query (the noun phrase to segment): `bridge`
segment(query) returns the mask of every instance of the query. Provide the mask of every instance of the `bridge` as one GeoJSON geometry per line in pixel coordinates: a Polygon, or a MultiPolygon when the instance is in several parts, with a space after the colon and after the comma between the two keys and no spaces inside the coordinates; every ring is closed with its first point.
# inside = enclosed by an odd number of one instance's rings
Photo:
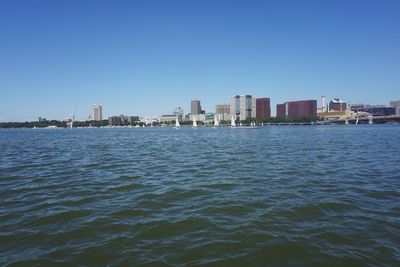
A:
{"type": "Polygon", "coordinates": [[[354,118],[337,120],[336,123],[347,124],[373,124],[392,123],[400,123],[400,115],[391,115],[387,116],[373,116],[354,118]]]}

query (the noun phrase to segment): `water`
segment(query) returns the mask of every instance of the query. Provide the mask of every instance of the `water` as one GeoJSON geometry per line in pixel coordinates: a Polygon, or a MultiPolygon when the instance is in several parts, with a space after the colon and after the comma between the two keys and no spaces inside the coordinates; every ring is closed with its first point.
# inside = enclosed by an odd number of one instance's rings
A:
{"type": "Polygon", "coordinates": [[[400,266],[400,127],[396,125],[353,126],[299,126],[265,127],[261,129],[241,129],[183,128],[179,130],[162,128],[132,129],[25,129],[0,130],[0,265],[11,266],[201,266],[400,266]]]}

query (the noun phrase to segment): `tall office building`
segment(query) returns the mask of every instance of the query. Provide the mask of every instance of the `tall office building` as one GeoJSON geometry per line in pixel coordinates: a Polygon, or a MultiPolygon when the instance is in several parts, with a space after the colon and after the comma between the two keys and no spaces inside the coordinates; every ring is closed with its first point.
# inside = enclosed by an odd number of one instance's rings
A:
{"type": "Polygon", "coordinates": [[[103,106],[94,104],[92,108],[93,120],[96,121],[101,121],[103,119],[102,112],[102,107],[103,106]]]}
{"type": "Polygon", "coordinates": [[[278,104],[277,107],[277,117],[280,118],[309,118],[316,117],[317,115],[317,100],[304,100],[300,101],[294,101],[286,102],[283,104],[278,104]]]}
{"type": "Polygon", "coordinates": [[[267,119],[271,117],[270,98],[257,98],[256,101],[256,117],[259,118],[263,119],[267,119]]]}
{"type": "Polygon", "coordinates": [[[256,99],[254,96],[250,95],[237,95],[231,97],[230,110],[231,116],[233,116],[237,119],[244,120],[257,117],[256,116],[256,99]]]}
{"type": "Polygon", "coordinates": [[[197,100],[192,100],[191,103],[191,114],[193,115],[197,115],[202,113],[201,107],[200,100],[199,100],[195,99],[197,100]]]}
{"type": "Polygon", "coordinates": [[[230,105],[228,104],[217,104],[215,110],[215,114],[219,120],[229,120],[231,119],[230,114],[230,105]]]}

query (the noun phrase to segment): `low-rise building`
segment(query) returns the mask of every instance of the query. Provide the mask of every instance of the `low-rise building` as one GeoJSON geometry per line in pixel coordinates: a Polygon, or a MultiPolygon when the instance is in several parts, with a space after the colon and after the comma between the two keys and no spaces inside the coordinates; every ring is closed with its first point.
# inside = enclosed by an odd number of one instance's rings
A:
{"type": "Polygon", "coordinates": [[[317,116],[317,100],[302,100],[300,101],[292,101],[286,102],[283,104],[278,104],[277,107],[277,117],[280,118],[312,118],[317,116]]]}
{"type": "Polygon", "coordinates": [[[137,116],[131,116],[120,115],[116,116],[112,116],[108,118],[109,125],[116,126],[126,124],[132,124],[137,121],[139,121],[139,117],[137,116]]]}
{"type": "Polygon", "coordinates": [[[172,114],[164,114],[166,115],[161,115],[159,118],[159,120],[161,123],[175,121],[177,117],[176,115],[172,114]]]}

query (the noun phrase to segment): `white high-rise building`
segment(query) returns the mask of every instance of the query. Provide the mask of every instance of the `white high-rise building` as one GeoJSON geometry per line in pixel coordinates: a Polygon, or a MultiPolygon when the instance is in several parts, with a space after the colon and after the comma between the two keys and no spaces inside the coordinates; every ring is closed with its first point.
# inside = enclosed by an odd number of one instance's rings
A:
{"type": "Polygon", "coordinates": [[[102,112],[102,107],[103,106],[94,104],[92,108],[93,120],[97,121],[101,121],[103,119],[102,112]]]}
{"type": "Polygon", "coordinates": [[[244,120],[257,117],[256,116],[256,97],[255,97],[251,95],[237,95],[231,97],[230,106],[230,110],[231,116],[235,116],[236,119],[244,120]]]}

